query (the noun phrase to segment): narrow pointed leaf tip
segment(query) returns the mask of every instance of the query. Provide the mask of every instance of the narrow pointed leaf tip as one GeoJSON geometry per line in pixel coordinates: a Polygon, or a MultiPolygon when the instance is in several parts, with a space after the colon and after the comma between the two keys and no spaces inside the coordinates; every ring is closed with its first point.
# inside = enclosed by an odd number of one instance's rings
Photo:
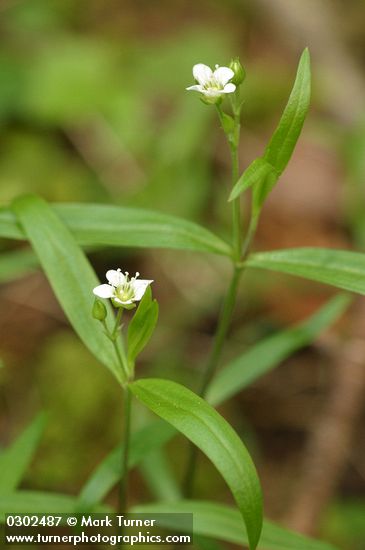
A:
{"type": "Polygon", "coordinates": [[[311,88],[310,51],[306,48],[303,52],[299,62],[295,80],[291,93],[278,125],[265,150],[263,157],[254,160],[243,173],[233,188],[228,201],[236,199],[240,194],[250,187],[253,187],[253,211],[257,214],[260,210],[267,196],[273,188],[287,165],[292,155],[300,134],[309,108],[311,88]]]}
{"type": "Polygon", "coordinates": [[[254,464],[245,446],[234,430],[218,412],[209,404],[190,390],[181,385],[171,381],[156,379],[144,379],[133,383],[129,387],[136,397],[155,413],[168,422],[184,435],[206,454],[226,481],[231,490],[246,526],[250,549],[253,550],[257,547],[262,527],[262,497],[260,484],[254,464]]]}
{"type": "Polygon", "coordinates": [[[264,157],[266,161],[273,165],[279,175],[283,172],[291,157],[303,126],[309,108],[311,89],[311,80],[310,55],[307,47],[303,52],[299,62],[295,81],[290,96],[279,123],[266,149],[264,157]]]}

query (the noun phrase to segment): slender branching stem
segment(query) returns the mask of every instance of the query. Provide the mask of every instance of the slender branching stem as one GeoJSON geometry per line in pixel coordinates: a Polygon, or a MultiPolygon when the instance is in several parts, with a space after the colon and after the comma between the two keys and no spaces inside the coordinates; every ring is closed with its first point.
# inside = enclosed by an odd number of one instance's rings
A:
{"type": "MultiPolygon", "coordinates": [[[[240,199],[236,198],[232,204],[232,246],[233,254],[232,258],[233,270],[228,288],[224,299],[215,334],[212,348],[203,376],[198,395],[204,397],[215,374],[219,364],[224,344],[231,322],[243,267],[240,263],[249,248],[255,229],[253,223],[248,232],[243,246],[242,243],[242,228],[240,199]]],[[[230,148],[232,167],[232,188],[237,182],[239,175],[239,148],[240,126],[240,102],[238,97],[237,101],[232,101],[232,105],[234,117],[227,120],[219,104],[216,105],[219,118],[227,137],[230,148]],[[231,129],[226,126],[233,123],[231,129]]],[[[197,460],[197,448],[191,445],[186,469],[183,481],[183,489],[186,497],[191,497],[193,490],[197,460]]]]}
{"type": "Polygon", "coordinates": [[[119,513],[122,514],[127,512],[128,481],[128,473],[130,441],[131,425],[131,399],[132,395],[127,385],[124,390],[124,404],[123,427],[123,448],[122,452],[121,475],[121,479],[119,489],[119,513]]]}
{"type": "Polygon", "coordinates": [[[245,239],[243,244],[241,257],[240,261],[243,262],[247,257],[250,251],[250,249],[257,227],[259,217],[258,214],[252,214],[251,216],[249,225],[245,239]]]}
{"type": "Polygon", "coordinates": [[[221,354],[230,324],[235,304],[241,272],[240,268],[234,268],[230,283],[223,303],[214,339],[213,345],[204,373],[199,392],[200,396],[204,397],[218,366],[221,354]]]}
{"type": "MultiPolygon", "coordinates": [[[[226,337],[230,324],[235,304],[242,268],[234,268],[233,272],[228,290],[224,300],[216,331],[213,345],[202,380],[199,395],[204,397],[207,391],[217,369],[226,337]]],[[[190,444],[187,464],[185,474],[183,480],[183,488],[184,496],[188,498],[192,496],[194,484],[197,461],[197,449],[194,445],[190,444]]]]}

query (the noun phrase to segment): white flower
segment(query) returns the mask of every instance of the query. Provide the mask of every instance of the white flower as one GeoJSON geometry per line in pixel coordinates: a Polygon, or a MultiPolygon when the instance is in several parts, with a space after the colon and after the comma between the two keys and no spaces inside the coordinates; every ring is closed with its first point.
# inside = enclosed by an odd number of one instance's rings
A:
{"type": "Polygon", "coordinates": [[[151,280],[144,280],[138,279],[139,273],[137,272],[135,276],[129,279],[129,273],[126,271],[124,275],[119,268],[118,270],[111,270],[107,271],[106,276],[109,284],[103,284],[98,286],[93,289],[93,294],[101,298],[110,298],[115,304],[120,306],[132,304],[134,302],[141,300],[147,288],[153,281],[151,280]]]}
{"type": "Polygon", "coordinates": [[[220,67],[216,64],[214,72],[212,70],[209,66],[200,63],[193,66],[193,75],[198,84],[185,88],[188,90],[192,90],[197,91],[203,94],[206,101],[213,103],[217,102],[222,96],[222,95],[232,93],[236,90],[236,85],[229,81],[235,76],[233,70],[227,67],[220,67]]]}

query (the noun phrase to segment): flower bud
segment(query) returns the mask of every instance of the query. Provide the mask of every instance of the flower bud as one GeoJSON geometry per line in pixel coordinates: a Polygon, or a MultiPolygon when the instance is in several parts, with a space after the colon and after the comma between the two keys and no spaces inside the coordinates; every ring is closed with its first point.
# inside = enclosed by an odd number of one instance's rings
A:
{"type": "Polygon", "coordinates": [[[236,58],[232,59],[231,64],[230,62],[229,68],[233,70],[234,74],[233,78],[230,81],[237,86],[239,86],[244,80],[246,76],[246,73],[237,56],[236,58]]]}
{"type": "Polygon", "coordinates": [[[92,310],[92,314],[93,318],[99,320],[99,321],[103,321],[106,319],[107,315],[107,311],[106,307],[104,303],[97,299],[94,302],[92,310]]]}

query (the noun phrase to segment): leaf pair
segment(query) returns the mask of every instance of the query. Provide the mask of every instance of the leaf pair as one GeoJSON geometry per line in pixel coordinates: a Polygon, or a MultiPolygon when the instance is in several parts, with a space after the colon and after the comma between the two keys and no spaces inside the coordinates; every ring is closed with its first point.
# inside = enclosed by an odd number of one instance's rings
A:
{"type": "Polygon", "coordinates": [[[266,148],[263,156],[253,161],[244,172],[234,187],[229,198],[230,201],[235,199],[249,187],[253,187],[253,214],[258,215],[267,196],[286,167],[292,155],[304,123],[309,106],[311,83],[309,50],[305,49],[300,58],[295,81],[287,104],[280,120],[279,124],[266,148]]]}

